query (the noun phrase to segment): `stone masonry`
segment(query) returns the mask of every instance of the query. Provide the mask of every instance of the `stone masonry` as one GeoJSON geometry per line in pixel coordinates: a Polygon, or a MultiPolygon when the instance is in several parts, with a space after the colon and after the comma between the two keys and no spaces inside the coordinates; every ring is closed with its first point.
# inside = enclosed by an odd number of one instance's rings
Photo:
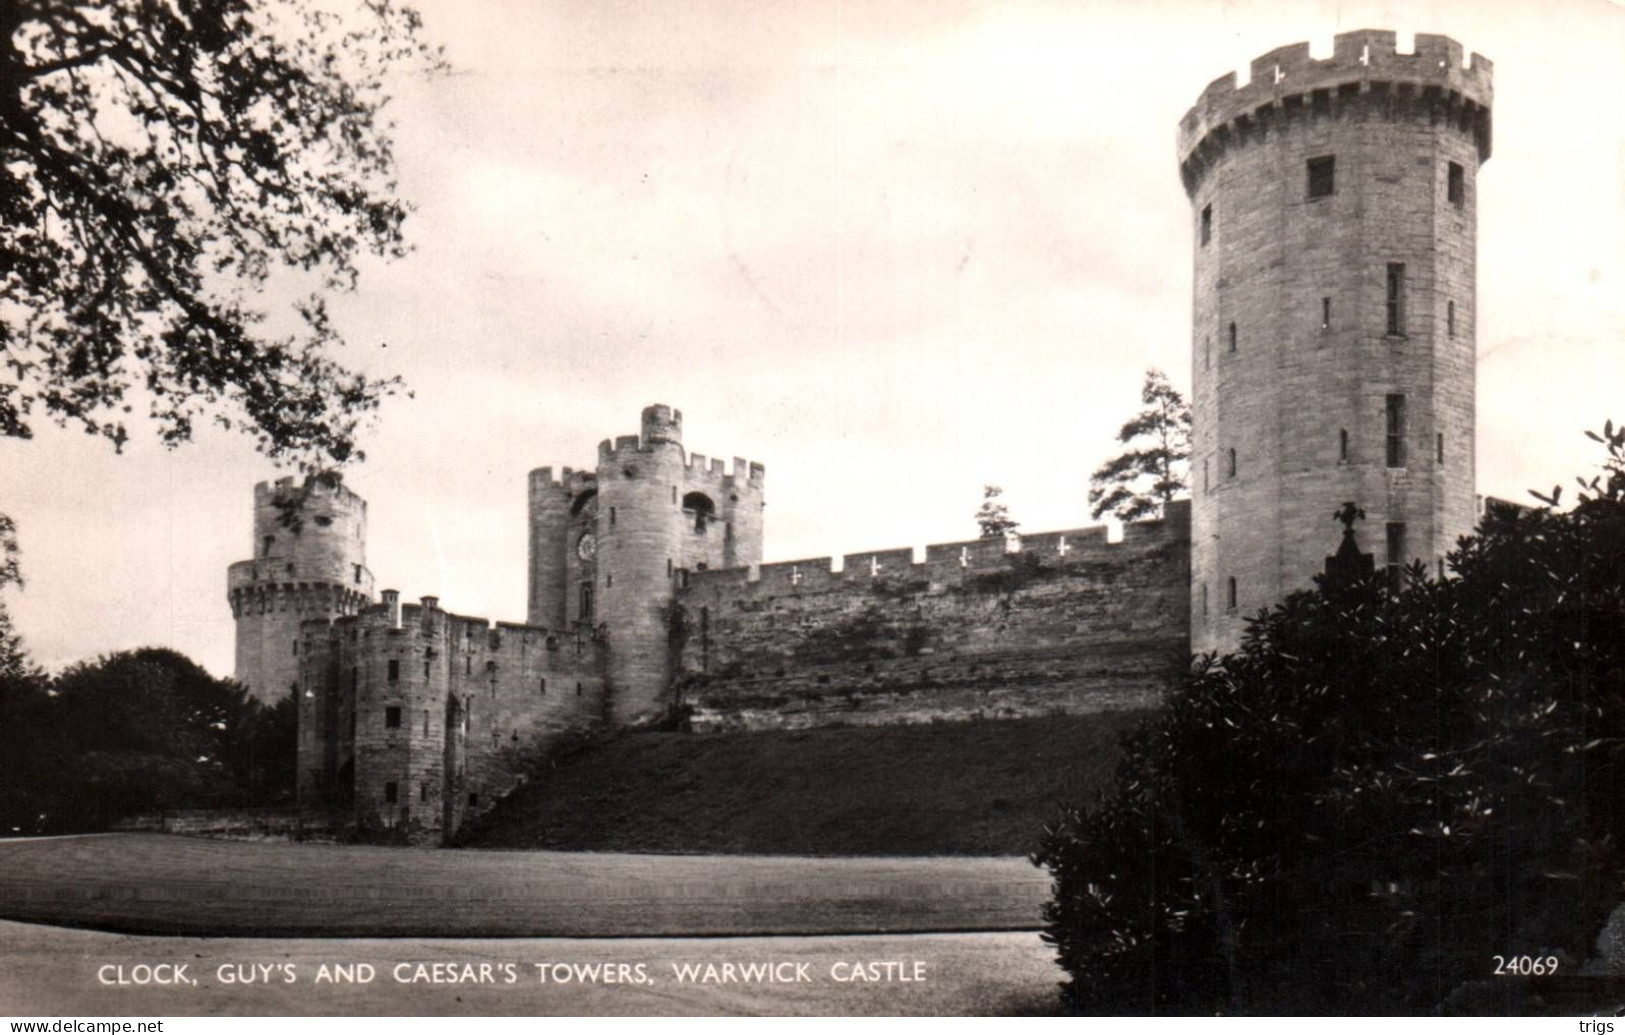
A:
{"type": "Polygon", "coordinates": [[[1458,43],[1441,36],[1417,35],[1414,54],[1396,53],[1395,33],[1369,30],[1339,34],[1330,59],[1312,60],[1306,43],[1279,48],[1252,61],[1250,84],[1238,89],[1233,73],[1212,83],[1179,126],[1180,167],[1194,216],[1192,640],[1195,651],[1234,647],[1246,616],[1307,585],[1339,541],[1332,514],[1343,501],[1356,501],[1366,512],[1364,548],[1383,564],[1416,560],[1435,566],[1474,525],[1476,176],[1490,152],[1491,64],[1476,53],[1468,66],[1458,43]]]}

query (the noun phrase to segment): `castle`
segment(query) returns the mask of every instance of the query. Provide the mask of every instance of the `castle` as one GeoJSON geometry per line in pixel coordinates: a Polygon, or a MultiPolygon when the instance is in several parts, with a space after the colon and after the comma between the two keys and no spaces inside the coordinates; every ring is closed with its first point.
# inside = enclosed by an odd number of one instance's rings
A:
{"type": "Polygon", "coordinates": [[[1345,500],[1361,504],[1392,571],[1418,558],[1435,564],[1474,522],[1475,175],[1490,151],[1491,63],[1444,37],[1417,35],[1414,54],[1399,54],[1393,32],[1341,33],[1331,58],[1315,61],[1302,43],[1258,57],[1245,88],[1231,74],[1210,84],[1179,126],[1180,172],[1194,211],[1192,496],[1110,543],[1103,526],[941,545],[762,564],[765,468],[738,458],[728,466],[684,449],[681,412],[659,404],[643,410],[640,432],[600,443],[595,469],[531,472],[526,623],[489,623],[384,590],[377,604],[365,558],[366,503],[334,479],[258,485],[255,491],[255,558],[232,565],[227,579],[237,632],[237,677],[261,697],[298,696],[298,800],[366,829],[398,831],[413,841],[439,842],[516,785],[538,755],[577,732],[681,717],[698,730],[995,718],[1151,706],[1197,652],[1234,646],[1246,615],[1307,584],[1338,544],[1332,513],[1345,500]]]}

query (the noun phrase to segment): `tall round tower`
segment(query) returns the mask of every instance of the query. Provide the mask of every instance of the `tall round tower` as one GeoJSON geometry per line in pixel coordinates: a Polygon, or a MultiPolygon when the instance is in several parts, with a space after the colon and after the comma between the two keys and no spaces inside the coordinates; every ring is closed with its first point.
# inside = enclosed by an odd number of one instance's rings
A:
{"type": "Polygon", "coordinates": [[[236,622],[235,678],[267,705],[286,695],[298,684],[300,661],[297,653],[302,622],[353,614],[372,600],[373,578],[365,563],[366,502],[334,478],[317,476],[297,486],[292,478],[255,485],[254,558],[232,564],[228,570],[228,596],[236,622]]]}
{"type": "Polygon", "coordinates": [[[598,529],[597,557],[599,604],[596,618],[608,628],[610,648],[606,678],[610,694],[610,721],[622,725],[657,713],[664,705],[669,679],[669,603],[673,596],[684,528],[680,503],[688,464],[682,444],[682,412],[661,404],[643,409],[640,434],[601,443],[598,458],[598,529]]]}
{"type": "Polygon", "coordinates": [[[1393,32],[1367,30],[1337,35],[1332,58],[1312,60],[1306,42],[1279,48],[1252,61],[1250,83],[1238,89],[1234,73],[1214,81],[1180,123],[1180,168],[1194,216],[1192,648],[1198,652],[1235,647],[1250,614],[1309,584],[1340,540],[1333,513],[1344,500],[1362,506],[1361,546],[1394,574],[1415,558],[1434,566],[1474,524],[1476,177],[1491,148],[1491,63],[1443,36],[1417,35],[1413,54],[1398,53],[1393,32]]]}

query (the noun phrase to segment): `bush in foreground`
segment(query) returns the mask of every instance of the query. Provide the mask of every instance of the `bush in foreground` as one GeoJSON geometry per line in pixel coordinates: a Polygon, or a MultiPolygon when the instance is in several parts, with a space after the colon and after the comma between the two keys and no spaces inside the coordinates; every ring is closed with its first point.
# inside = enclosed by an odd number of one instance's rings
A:
{"type": "Polygon", "coordinates": [[[1055,876],[1045,935],[1071,979],[1063,988],[1064,1006],[1077,1011],[1117,1013],[1417,1013],[1459,1008],[1470,982],[1491,975],[1495,956],[1557,957],[1568,967],[1584,957],[1624,888],[1620,770],[1625,743],[1625,429],[1603,433],[1609,461],[1569,512],[1494,510],[1450,558],[1454,577],[1432,582],[1417,565],[1397,595],[1380,576],[1321,582],[1253,619],[1237,654],[1199,659],[1187,684],[1127,740],[1114,791],[1091,811],[1069,810],[1049,829],[1035,859],[1055,876]]]}

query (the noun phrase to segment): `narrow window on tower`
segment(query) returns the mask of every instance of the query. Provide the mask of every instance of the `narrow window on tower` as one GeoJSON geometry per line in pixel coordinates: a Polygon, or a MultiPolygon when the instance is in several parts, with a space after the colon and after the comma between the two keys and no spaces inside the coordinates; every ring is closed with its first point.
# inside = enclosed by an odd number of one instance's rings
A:
{"type": "Polygon", "coordinates": [[[420,803],[426,802],[428,798],[428,784],[425,782],[420,783],[420,795],[419,799],[420,803]]]}
{"type": "Polygon", "coordinates": [[[1204,369],[1209,369],[1211,365],[1211,336],[1205,336],[1204,341],[1203,361],[1204,369]]]}
{"type": "Polygon", "coordinates": [[[1229,351],[1233,353],[1237,352],[1238,346],[1238,341],[1237,324],[1233,321],[1228,324],[1229,346],[1229,351]]]}
{"type": "Polygon", "coordinates": [[[1449,162],[1447,176],[1447,193],[1448,201],[1457,208],[1463,207],[1465,198],[1464,181],[1464,169],[1461,164],[1454,162],[1449,162]]]}
{"type": "Polygon", "coordinates": [[[1210,242],[1212,227],[1212,205],[1210,204],[1203,208],[1201,213],[1200,242],[1204,247],[1210,242]]]}
{"type": "Polygon", "coordinates": [[[1436,434],[1436,462],[1441,465],[1445,462],[1444,434],[1440,432],[1436,434]]]}
{"type": "Polygon", "coordinates": [[[1406,526],[1402,523],[1388,523],[1386,527],[1387,543],[1386,567],[1390,590],[1397,593],[1403,588],[1404,568],[1406,561],[1406,526]]]}
{"type": "Polygon", "coordinates": [[[1456,335],[1455,306],[1454,301],[1447,301],[1447,336],[1453,339],[1456,335]]]}
{"type": "Polygon", "coordinates": [[[398,659],[390,659],[387,663],[387,680],[390,682],[398,682],[400,675],[400,664],[398,659]]]}
{"type": "Polygon", "coordinates": [[[1237,476],[1237,451],[1233,448],[1229,448],[1227,459],[1228,464],[1227,473],[1227,477],[1232,479],[1237,476]]]}
{"type": "Polygon", "coordinates": [[[385,801],[388,805],[397,803],[398,797],[398,784],[395,782],[387,782],[385,786],[385,801]]]}
{"type": "Polygon", "coordinates": [[[397,706],[392,706],[385,709],[385,727],[391,729],[396,729],[401,727],[401,708],[397,706]]]}
{"type": "Polygon", "coordinates": [[[584,582],[580,584],[579,606],[579,622],[588,623],[592,622],[594,617],[593,608],[593,588],[591,582],[584,582]]]}
{"type": "Polygon", "coordinates": [[[1387,334],[1391,336],[1405,336],[1405,265],[1401,263],[1391,263],[1387,265],[1386,290],[1386,302],[1387,334]]]}
{"type": "Polygon", "coordinates": [[[1203,583],[1200,588],[1201,614],[1204,618],[1208,616],[1209,612],[1208,591],[1207,585],[1203,583]]]}
{"type": "Polygon", "coordinates": [[[612,528],[616,525],[616,518],[617,516],[615,507],[609,507],[609,523],[612,528]]]}
{"type": "Polygon", "coordinates": [[[1339,434],[1339,461],[1345,463],[1349,460],[1349,432],[1345,429],[1340,429],[1339,434]]]}
{"type": "Polygon", "coordinates": [[[1331,326],[1332,306],[1332,299],[1328,296],[1322,298],[1321,313],[1321,330],[1324,332],[1330,330],[1331,326]]]}
{"type": "Polygon", "coordinates": [[[1209,461],[1205,456],[1202,462],[1203,480],[1203,488],[1204,492],[1210,492],[1209,461]]]}
{"type": "Polygon", "coordinates": [[[1307,163],[1308,198],[1313,199],[1332,195],[1335,190],[1335,156],[1323,156],[1309,159],[1307,163]]]}
{"type": "Polygon", "coordinates": [[[1386,465],[1390,468],[1402,468],[1406,466],[1406,401],[1404,395],[1395,394],[1386,396],[1386,465]]]}
{"type": "Polygon", "coordinates": [[[1227,583],[1227,610],[1234,611],[1238,605],[1238,599],[1237,580],[1233,576],[1228,578],[1227,583]]]}

